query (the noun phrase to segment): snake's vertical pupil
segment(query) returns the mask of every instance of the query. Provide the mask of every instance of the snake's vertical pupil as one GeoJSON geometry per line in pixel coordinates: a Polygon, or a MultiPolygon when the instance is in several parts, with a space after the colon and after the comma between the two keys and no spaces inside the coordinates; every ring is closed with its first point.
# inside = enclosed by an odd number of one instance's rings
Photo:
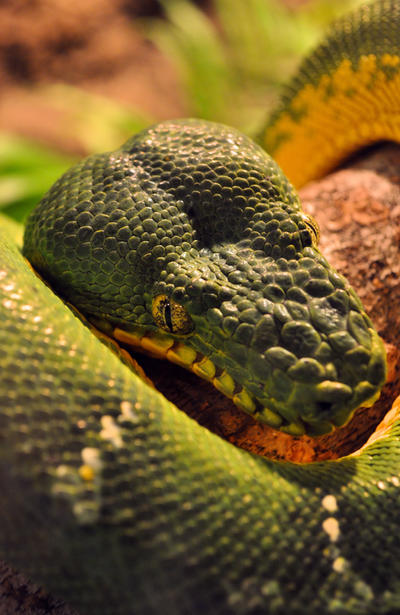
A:
{"type": "Polygon", "coordinates": [[[166,300],[163,305],[164,319],[166,325],[171,332],[173,332],[173,325],[171,315],[171,308],[170,303],[166,300]]]}

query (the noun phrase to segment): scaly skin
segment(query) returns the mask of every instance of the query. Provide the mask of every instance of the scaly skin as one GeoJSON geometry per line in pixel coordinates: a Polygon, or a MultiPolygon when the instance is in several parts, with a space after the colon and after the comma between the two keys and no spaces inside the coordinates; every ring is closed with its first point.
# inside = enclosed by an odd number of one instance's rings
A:
{"type": "MultiPolygon", "coordinates": [[[[143,337],[159,329],[152,315],[154,297],[169,297],[185,309],[192,327],[182,338],[188,351],[188,366],[193,370],[206,358],[214,367],[214,384],[255,417],[292,434],[322,434],[346,422],[354,410],[379,392],[385,378],[385,352],[359,300],[341,275],[333,270],[317,249],[295,193],[273,160],[249,139],[232,129],[205,121],[183,120],[162,123],[133,137],[118,151],[89,157],[68,171],[50,190],[27,221],[24,252],[31,264],[83,313],[101,319],[124,331],[135,328],[135,335],[143,337]]],[[[178,332],[171,341],[182,340],[178,332]]]]}
{"type": "MultiPolygon", "coordinates": [[[[400,504],[400,423],[397,400],[372,442],[352,456],[331,462],[297,465],[258,458],[219,439],[183,414],[116,357],[29,268],[12,238],[20,231],[3,219],[0,238],[0,336],[3,352],[0,393],[1,483],[2,490],[0,555],[85,613],[255,614],[262,613],[387,613],[400,612],[400,548],[398,540],[400,504]]],[[[54,286],[105,330],[123,336],[126,329],[149,346],[199,372],[200,367],[248,411],[287,430],[326,431],[332,423],[343,423],[357,404],[378,392],[385,374],[381,346],[355,294],[312,245],[312,235],[289,183],[268,156],[236,131],[203,122],[171,122],[135,136],[117,153],[92,157],[67,173],[47,194],[28,224],[24,251],[54,286]],[[173,303],[154,312],[153,296],[169,296],[185,308],[173,321],[173,303]],[[169,328],[183,327],[184,334],[158,333],[152,317],[161,315],[169,328]],[[289,332],[294,311],[304,337],[305,353],[289,332]],[[335,383],[328,400],[317,395],[325,381],[335,383]],[[343,400],[343,386],[352,390],[343,400]]],[[[384,1],[379,6],[399,23],[397,7],[384,1]]]]}

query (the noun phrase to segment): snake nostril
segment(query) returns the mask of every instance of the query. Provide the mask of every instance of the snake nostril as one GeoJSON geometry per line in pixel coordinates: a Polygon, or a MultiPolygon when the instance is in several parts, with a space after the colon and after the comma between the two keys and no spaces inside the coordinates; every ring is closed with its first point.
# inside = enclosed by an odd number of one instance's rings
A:
{"type": "Polygon", "coordinates": [[[332,407],[332,403],[330,402],[324,401],[320,401],[316,403],[316,406],[319,412],[324,413],[329,413],[332,407]]]}

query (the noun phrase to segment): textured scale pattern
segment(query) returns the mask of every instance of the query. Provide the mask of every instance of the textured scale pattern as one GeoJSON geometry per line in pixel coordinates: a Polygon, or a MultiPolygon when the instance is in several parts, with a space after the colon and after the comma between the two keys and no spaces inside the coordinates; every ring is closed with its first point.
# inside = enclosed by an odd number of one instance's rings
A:
{"type": "Polygon", "coordinates": [[[312,236],[295,193],[273,160],[253,142],[235,130],[208,122],[183,120],[165,122],[140,133],[115,152],[90,157],[66,173],[45,196],[27,222],[24,247],[25,256],[76,308],[128,330],[133,325],[149,330],[157,329],[152,316],[152,298],[162,294],[183,305],[194,323],[194,330],[183,342],[225,372],[230,381],[245,389],[249,413],[292,434],[327,432],[346,422],[354,409],[377,394],[385,378],[384,350],[358,298],[343,278],[333,270],[312,243],[312,236]]]}
{"type": "MultiPolygon", "coordinates": [[[[221,440],[187,417],[137,375],[100,341],[28,266],[14,237],[21,233],[17,226],[0,218],[0,342],[2,350],[0,377],[0,556],[78,608],[80,613],[107,615],[201,615],[255,615],[384,614],[400,612],[400,427],[398,399],[370,443],[353,455],[336,461],[299,465],[258,458],[221,440]]],[[[80,308],[101,318],[111,315],[115,324],[150,326],[150,300],[153,292],[175,292],[181,301],[192,250],[200,251],[199,286],[207,289],[207,318],[212,325],[213,295],[220,276],[237,275],[244,289],[256,267],[250,257],[250,269],[241,258],[255,241],[253,259],[260,249],[258,242],[271,220],[251,218],[246,237],[240,224],[217,224],[215,234],[221,244],[234,237],[239,248],[231,265],[227,255],[217,259],[208,243],[213,220],[224,218],[217,202],[210,214],[198,207],[199,199],[215,198],[213,175],[178,172],[190,185],[191,205],[175,192],[183,188],[174,173],[176,162],[148,154],[144,168],[131,172],[141,137],[134,138],[119,152],[90,158],[62,177],[43,200],[66,212],[64,218],[51,215],[42,223],[29,250],[42,272],[48,264],[45,256],[53,238],[45,224],[53,226],[55,262],[64,276],[58,284],[67,295],[77,280],[86,291],[78,296],[80,308]],[[155,286],[142,284],[143,276],[131,277],[130,264],[140,267],[139,247],[146,262],[143,270],[155,286]],[[158,209],[161,241],[155,245],[148,201],[158,209]],[[180,272],[176,272],[167,254],[182,255],[180,272]],[[125,190],[128,174],[135,178],[137,191],[125,190]],[[190,205],[194,208],[196,224],[188,223],[190,205]],[[146,259],[150,249],[162,246],[153,259],[146,259]],[[222,271],[220,261],[232,268],[222,271]]],[[[310,259],[314,267],[328,274],[315,279],[344,284],[314,249],[297,202],[286,179],[268,157],[262,159],[274,182],[258,189],[265,189],[264,215],[272,207],[279,208],[279,254],[264,255],[270,264],[282,263],[289,245],[282,239],[286,232],[302,238],[298,259],[310,259]],[[297,224],[297,230],[281,227],[288,222],[297,224]]],[[[351,35],[354,23],[365,22],[380,11],[397,25],[393,45],[395,55],[399,17],[396,3],[383,1],[341,25],[351,35]]],[[[238,186],[216,184],[241,212],[240,197],[250,198],[239,165],[231,161],[238,186]]],[[[283,289],[292,270],[272,268],[273,280],[262,283],[283,289]]],[[[254,169],[261,159],[260,150],[245,140],[254,169]]],[[[388,82],[380,79],[375,99],[382,102],[388,82]]],[[[283,305],[264,295],[261,305],[283,305]]],[[[236,303],[240,315],[255,307],[236,303]]],[[[308,159],[302,147],[297,150],[297,161],[308,159]]],[[[340,39],[339,31],[328,45],[326,54],[340,39]]],[[[192,309],[195,326],[201,326],[201,316],[192,309]]],[[[360,311],[358,300],[346,287],[349,298],[360,311]]],[[[381,31],[371,29],[378,49],[381,31]]],[[[357,68],[358,51],[354,45],[352,63],[357,68]]],[[[277,360],[293,349],[281,347],[277,360]]],[[[214,140],[225,129],[214,127],[214,140]]],[[[231,131],[234,143],[244,138],[231,131]]],[[[258,309],[262,317],[276,315],[258,309]]],[[[321,62],[321,78],[328,70],[321,62]]],[[[310,106],[302,121],[313,114],[310,106]]],[[[296,288],[305,292],[298,279],[296,288]]],[[[241,161],[241,149],[234,160],[241,161]]]]}
{"type": "Polygon", "coordinates": [[[2,368],[1,413],[1,482],[4,505],[0,506],[0,555],[79,608],[81,613],[121,614],[180,614],[295,613],[386,613],[400,604],[398,541],[400,448],[398,423],[382,439],[350,459],[300,466],[257,458],[226,443],[191,420],[126,368],[30,270],[3,228],[9,225],[3,220],[0,244],[0,284],[2,368]]]}

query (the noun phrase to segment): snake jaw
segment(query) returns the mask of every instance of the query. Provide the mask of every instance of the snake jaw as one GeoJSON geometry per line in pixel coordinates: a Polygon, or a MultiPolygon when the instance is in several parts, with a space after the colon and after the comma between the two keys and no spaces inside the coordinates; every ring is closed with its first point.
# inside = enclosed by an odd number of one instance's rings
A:
{"type": "MultiPolygon", "coordinates": [[[[145,353],[154,358],[168,360],[191,371],[198,376],[212,384],[218,390],[233,401],[238,408],[254,416],[265,413],[264,421],[277,428],[281,425],[282,420],[279,416],[265,408],[261,408],[253,396],[243,387],[237,384],[227,371],[216,366],[209,358],[194,350],[183,342],[156,331],[150,331],[140,328],[133,329],[129,331],[118,328],[112,330],[112,337],[119,342],[145,353]]],[[[96,326],[102,326],[99,320],[96,326]]]]}
{"type": "MultiPolygon", "coordinates": [[[[236,381],[227,370],[217,366],[211,359],[188,345],[187,341],[176,339],[160,331],[149,330],[142,327],[132,328],[128,331],[117,327],[112,330],[112,337],[117,341],[157,359],[165,359],[190,371],[210,383],[233,402],[238,408],[271,427],[294,436],[308,435],[317,436],[329,433],[348,423],[357,407],[370,405],[376,401],[380,394],[380,389],[376,390],[368,381],[362,381],[353,390],[343,383],[326,380],[318,383],[310,396],[310,389],[306,386],[294,388],[290,396],[297,401],[294,405],[289,404],[290,399],[286,399],[285,405],[280,404],[270,394],[264,402],[244,385],[236,381]],[[303,400],[301,404],[298,400],[303,400]]],[[[381,341],[375,332],[370,331],[376,337],[375,344],[380,345],[381,341]]]]}

